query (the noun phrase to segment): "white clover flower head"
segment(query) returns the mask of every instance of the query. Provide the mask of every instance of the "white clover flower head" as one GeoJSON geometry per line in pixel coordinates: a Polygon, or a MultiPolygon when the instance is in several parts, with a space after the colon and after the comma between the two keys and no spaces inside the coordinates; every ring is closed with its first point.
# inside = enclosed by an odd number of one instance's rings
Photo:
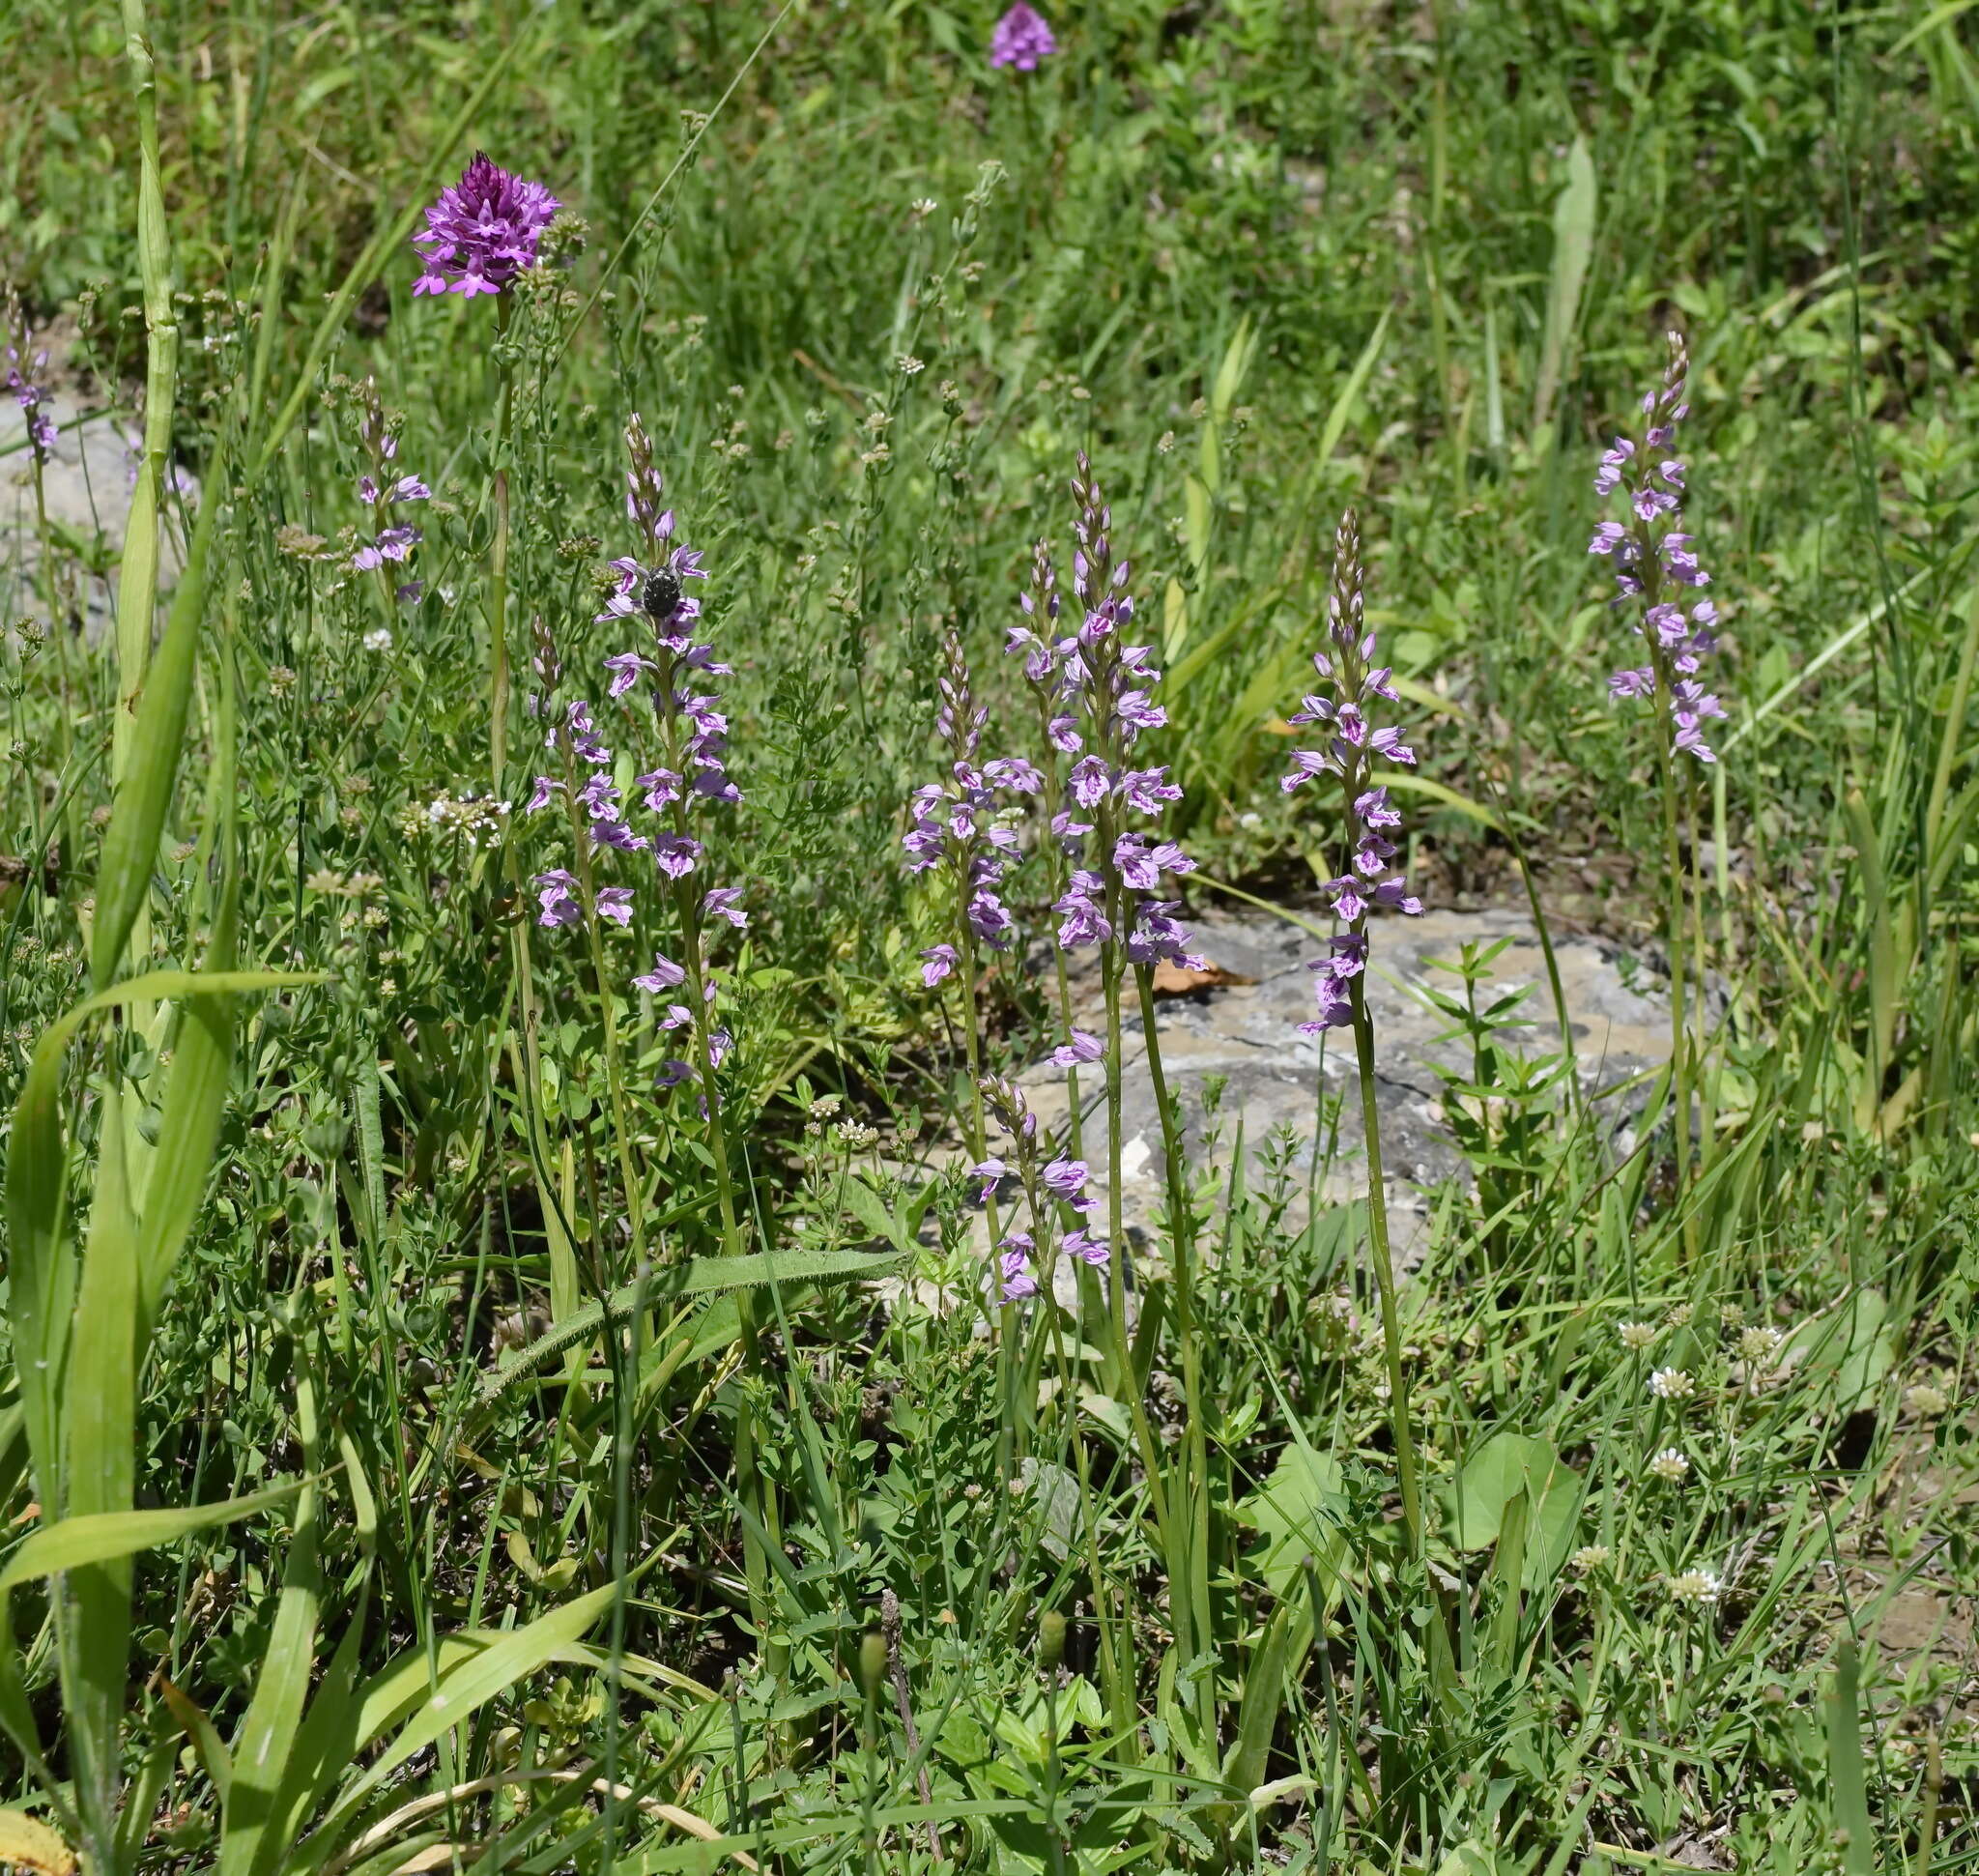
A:
{"type": "Polygon", "coordinates": [[[1922,1382],[1907,1388],[1903,1398],[1906,1410],[1912,1417],[1918,1419],[1936,1419],[1947,1412],[1951,1404],[1950,1398],[1944,1390],[1934,1383],[1922,1382]]]}
{"type": "Polygon", "coordinates": [[[1665,1320],[1668,1325],[1674,1327],[1687,1326],[1692,1319],[1693,1310],[1689,1302],[1675,1304],[1666,1313],[1665,1320]]]}
{"type": "Polygon", "coordinates": [[[1781,1331],[1771,1326],[1755,1325],[1742,1330],[1736,1344],[1739,1357],[1753,1368],[1770,1367],[1786,1340],[1781,1331]]]}
{"type": "Polygon", "coordinates": [[[1578,1574],[1586,1575],[1606,1569],[1612,1559],[1612,1552],[1609,1546],[1602,1544],[1589,1544],[1576,1549],[1569,1559],[1569,1567],[1578,1574]]]}
{"type": "Polygon", "coordinates": [[[1656,1341],[1660,1332],[1655,1325],[1632,1320],[1622,1322],[1618,1329],[1619,1340],[1624,1348],[1633,1352],[1645,1350],[1656,1341]]]}
{"type": "Polygon", "coordinates": [[[1672,1447],[1661,1450],[1649,1460],[1649,1471],[1653,1477],[1663,1482],[1674,1484],[1681,1482],[1690,1472],[1690,1461],[1686,1454],[1679,1449],[1672,1447]]]}
{"type": "Polygon", "coordinates": [[[1693,1569],[1665,1577],[1665,1589],[1672,1602],[1681,1605],[1707,1606],[1715,1604],[1721,1595],[1723,1584],[1718,1573],[1707,1569],[1693,1569]]]}
{"type": "Polygon", "coordinates": [[[1674,1400],[1687,1398],[1694,1394],[1696,1385],[1694,1378],[1685,1371],[1672,1367],[1654,1370],[1649,1380],[1649,1389],[1651,1395],[1659,1400],[1674,1400]]]}

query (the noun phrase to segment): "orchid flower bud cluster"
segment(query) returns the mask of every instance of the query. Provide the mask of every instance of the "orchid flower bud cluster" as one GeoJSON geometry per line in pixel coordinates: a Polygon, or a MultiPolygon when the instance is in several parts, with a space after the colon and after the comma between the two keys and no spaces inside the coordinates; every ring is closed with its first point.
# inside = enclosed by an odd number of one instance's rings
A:
{"type": "Polygon", "coordinates": [[[1641,435],[1619,437],[1602,457],[1592,484],[1602,498],[1624,494],[1630,519],[1598,523],[1588,551],[1612,561],[1620,606],[1634,601],[1638,612],[1634,629],[1649,646],[1649,664],[1616,672],[1609,678],[1610,694],[1621,699],[1654,698],[1668,707],[1676,746],[1707,764],[1716,760],[1701,730],[1706,720],[1725,717],[1722,704],[1696,679],[1703,660],[1716,648],[1717,608],[1709,597],[1686,597],[1710,584],[1681,525],[1687,465],[1675,453],[1678,427],[1687,416],[1688,351],[1680,333],[1669,333],[1670,360],[1660,386],[1643,396],[1641,435]]]}
{"type": "Polygon", "coordinates": [[[1375,759],[1413,767],[1417,758],[1398,728],[1374,726],[1365,713],[1373,699],[1399,702],[1391,668],[1375,665],[1376,636],[1366,628],[1357,519],[1350,509],[1339,523],[1328,607],[1330,650],[1314,653],[1313,666],[1333,694],[1308,694],[1291,723],[1325,725],[1333,732],[1322,748],[1294,751],[1294,766],[1280,781],[1287,794],[1317,775],[1334,775],[1341,786],[1351,861],[1348,870],[1326,883],[1335,916],[1350,928],[1331,940],[1331,957],[1313,963],[1317,1017],[1298,1026],[1307,1035],[1352,1024],[1352,981],[1364,967],[1367,951],[1364,924],[1368,910],[1377,906],[1417,916],[1422,909],[1420,899],[1409,893],[1403,872],[1392,864],[1399,848],[1389,836],[1401,828],[1401,817],[1374,774],[1375,759]]]}
{"type": "MultiPolygon", "coordinates": [[[[612,562],[617,579],[595,623],[639,619],[649,630],[645,646],[603,658],[614,702],[644,686],[658,734],[663,762],[634,778],[630,787],[658,824],[650,833],[635,830],[615,773],[615,754],[601,741],[588,702],[571,699],[559,714],[548,695],[557,678],[554,649],[539,641],[535,669],[547,691],[531,699],[531,709],[550,722],[544,745],[562,754],[564,776],[538,775],[528,807],[533,813],[560,794],[575,816],[581,810],[588,849],[650,855],[654,871],[679,910],[682,961],[656,954],[652,969],[630,980],[657,997],[679,992],[688,1000],[667,1002],[661,1029],[690,1028],[703,1036],[709,1068],[718,1066],[732,1043],[728,1030],[713,1025],[718,980],[704,966],[702,933],[714,920],[743,931],[749,923],[738,887],[701,888],[697,878],[706,854],[692,815],[712,805],[735,805],[744,798],[726,769],[728,721],[704,680],[731,670],[697,633],[702,604],[686,591],[686,582],[707,578],[697,550],[674,539],[676,528],[645,428],[636,415],[627,425],[627,509],[642,543],[641,553],[612,562]]],[[[584,915],[577,880],[559,870],[536,878],[543,926],[573,924],[584,915]]],[[[592,914],[623,925],[629,923],[632,896],[629,888],[601,887],[592,894],[592,914]]],[[[661,1068],[660,1085],[676,1085],[696,1073],[685,1060],[668,1060],[661,1068]]]]}
{"type": "Polygon", "coordinates": [[[1015,1169],[1028,1202],[1031,1229],[1011,1229],[997,1243],[998,1300],[1011,1304],[1037,1294],[1058,1252],[1069,1255],[1096,1268],[1106,1266],[1110,1254],[1106,1240],[1087,1228],[1100,1201],[1089,1191],[1090,1169],[1085,1162],[1057,1152],[1048,1158],[1021,1087],[1004,1078],[990,1076],[979,1082],[987,1109],[1011,1137],[1014,1167],[1001,1158],[990,1158],[969,1168],[967,1177],[976,1184],[975,1203],[987,1206],[1001,1181],[1015,1169]]]}
{"type": "Polygon", "coordinates": [[[1110,510],[1083,454],[1072,487],[1078,509],[1071,592],[1082,614],[1076,632],[1060,635],[1055,576],[1042,542],[1035,557],[1032,589],[1019,597],[1026,621],[1011,630],[1007,649],[1024,655],[1026,679],[1047,698],[1047,739],[1059,754],[1074,759],[1065,780],[1069,801],[1053,818],[1050,830],[1074,863],[1065,894],[1052,907],[1061,918],[1057,939],[1063,950],[1119,941],[1136,965],[1169,961],[1199,968],[1188,932],[1172,917],[1178,902],[1163,895],[1162,879],[1189,873],[1195,864],[1177,844],[1124,826],[1128,814],[1157,817],[1182,794],[1163,766],[1136,766],[1133,751],[1142,734],[1165,724],[1166,712],[1153,698],[1162,674],[1150,665],[1150,649],[1125,643],[1133,620],[1129,563],[1112,558],[1110,510]]]}
{"type": "MultiPolygon", "coordinates": [[[[1015,921],[998,893],[1010,866],[1019,857],[1019,842],[1010,808],[998,802],[998,793],[1020,796],[1038,794],[1043,782],[1035,765],[1018,757],[979,762],[981,733],[989,712],[975,699],[959,638],[952,628],[945,634],[936,730],[952,756],[949,782],[924,785],[911,799],[912,825],[903,839],[910,876],[943,868],[956,885],[962,918],[970,934],[995,950],[1009,947],[1015,921]]],[[[924,985],[932,989],[949,976],[961,961],[956,943],[943,941],[922,952],[924,985]]]]}
{"type": "MultiPolygon", "coordinates": [[[[405,563],[422,537],[421,530],[408,523],[387,520],[389,511],[402,505],[430,500],[431,489],[417,475],[394,473],[399,440],[388,425],[374,380],[367,377],[358,390],[359,440],[370,462],[370,470],[359,477],[356,488],[359,501],[372,510],[377,521],[370,539],[355,549],[350,565],[357,571],[371,571],[391,563],[405,563]]],[[[423,592],[423,583],[409,580],[395,587],[395,597],[403,605],[416,605],[423,592]]]]}
{"type": "Polygon", "coordinates": [[[42,408],[51,397],[45,386],[36,382],[47,369],[50,357],[45,349],[34,350],[24,309],[11,289],[7,295],[5,358],[7,366],[5,386],[24,414],[27,440],[34,463],[39,467],[49,461],[57,437],[57,426],[42,408]]]}

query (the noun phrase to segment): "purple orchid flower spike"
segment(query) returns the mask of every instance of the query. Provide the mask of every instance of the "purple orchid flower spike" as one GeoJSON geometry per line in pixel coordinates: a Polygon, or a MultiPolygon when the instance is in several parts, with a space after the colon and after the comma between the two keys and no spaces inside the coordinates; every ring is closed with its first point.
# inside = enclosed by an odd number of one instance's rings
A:
{"type": "Polygon", "coordinates": [[[477,153],[457,183],[444,188],[437,202],[424,211],[428,227],[411,240],[420,249],[425,271],[415,284],[415,295],[457,293],[465,297],[502,293],[520,272],[535,263],[538,242],[561,204],[544,186],[502,169],[483,153],[477,153]]]}
{"type": "Polygon", "coordinates": [[[1393,864],[1400,849],[1388,835],[1400,829],[1401,817],[1372,771],[1377,758],[1398,766],[1414,766],[1417,760],[1398,728],[1371,725],[1364,712],[1372,700],[1396,698],[1390,668],[1375,666],[1376,637],[1366,626],[1357,517],[1350,509],[1339,524],[1329,605],[1329,649],[1313,655],[1314,668],[1333,694],[1310,695],[1290,721],[1333,730],[1321,748],[1297,751],[1280,786],[1289,794],[1320,774],[1336,778],[1342,793],[1350,865],[1326,885],[1335,917],[1349,928],[1330,941],[1330,956],[1313,964],[1316,1015],[1299,1028],[1309,1035],[1353,1024],[1355,982],[1365,967],[1365,918],[1375,907],[1416,916],[1422,911],[1421,900],[1408,891],[1403,872],[1393,864]]]}
{"type": "Polygon", "coordinates": [[[1028,72],[1036,70],[1042,61],[1057,52],[1057,42],[1047,20],[1025,0],[1018,0],[1002,14],[992,31],[990,57],[990,66],[1028,72]]]}
{"type": "Polygon", "coordinates": [[[48,351],[34,347],[24,309],[11,288],[5,302],[5,388],[23,412],[31,458],[37,469],[49,461],[58,436],[57,426],[44,408],[52,396],[43,380],[50,362],[48,351]]]}
{"type": "Polygon", "coordinates": [[[1716,648],[1717,608],[1710,598],[1694,596],[1711,583],[1681,525],[1688,466],[1675,453],[1677,429],[1688,415],[1688,351],[1680,333],[1669,333],[1670,359],[1660,385],[1642,400],[1643,428],[1638,436],[1620,436],[1601,458],[1592,481],[1597,496],[1624,498],[1628,520],[1602,520],[1594,529],[1589,552],[1611,562],[1620,605],[1636,602],[1634,630],[1649,648],[1649,663],[1617,671],[1609,679],[1610,694],[1619,700],[1649,699],[1670,716],[1671,746],[1707,764],[1716,760],[1699,726],[1725,713],[1718,699],[1694,681],[1703,662],[1716,648]]]}

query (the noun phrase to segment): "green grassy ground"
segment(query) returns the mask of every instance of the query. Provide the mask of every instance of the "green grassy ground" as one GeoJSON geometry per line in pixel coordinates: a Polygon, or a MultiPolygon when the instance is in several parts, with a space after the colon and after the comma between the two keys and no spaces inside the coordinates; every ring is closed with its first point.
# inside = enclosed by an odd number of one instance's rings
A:
{"type": "MultiPolygon", "coordinates": [[[[0,1404],[7,1795],[104,1871],[1209,1869],[1498,1872],[1966,1868],[1974,1836],[1973,909],[1975,14],[1961,8],[1545,0],[1486,8],[1062,0],[1058,54],[1028,75],[989,65],[990,6],[352,4],[14,0],[0,17],[0,259],[81,406],[142,413],[166,509],[210,531],[154,648],[144,529],[123,558],[119,631],[72,630],[103,568],[66,536],[12,586],[0,816],[11,1390],[0,1404]],[[1222,1153],[1172,1184],[1131,1342],[1100,1283],[1077,1310],[996,1308],[947,1144],[979,1129],[969,1069],[1014,1070],[1060,1039],[1049,966],[924,989],[917,953],[951,937],[947,903],[899,863],[910,792],[947,769],[934,724],[946,634],[973,666],[989,754],[1046,755],[1006,635],[1041,535],[1069,582],[1077,452],[1103,476],[1169,720],[1141,745],[1185,790],[1163,822],[1212,878],[1304,906],[1339,862],[1336,810],[1276,787],[1349,504],[1420,764],[1404,857],[1432,904],[1537,903],[1667,969],[1670,890],[1649,719],[1606,693],[1636,644],[1588,552],[1594,459],[1657,377],[1673,326],[1692,348],[1687,512],[1724,618],[1717,764],[1684,784],[1685,961],[1713,984],[1682,1150],[1661,1082],[1640,1140],[1583,1125],[1566,1078],[1519,1072],[1486,1034],[1448,1111],[1475,1176],[1448,1192],[1386,1338],[1362,1203],[1304,1218],[1309,1165],[1222,1153]],[[747,933],[716,926],[729,1054],[711,1113],[656,1080],[682,1046],[631,980],[682,913],[644,868],[628,930],[538,927],[534,877],[582,857],[560,810],[524,814],[542,723],[526,712],[534,620],[602,715],[606,561],[631,552],[621,430],[639,413],[703,564],[741,806],[710,821],[704,878],[742,888],[747,933]],[[414,298],[413,216],[479,147],[563,200],[544,269],[495,300],[414,298]],[[412,606],[359,570],[368,379],[426,504],[412,606]],[[959,1303],[882,1309],[873,1276],[911,1263],[959,1303]]],[[[1049,939],[1047,841],[1009,886],[1026,946],[1049,939]]],[[[652,760],[652,724],[626,729],[620,787],[652,760]]]]}

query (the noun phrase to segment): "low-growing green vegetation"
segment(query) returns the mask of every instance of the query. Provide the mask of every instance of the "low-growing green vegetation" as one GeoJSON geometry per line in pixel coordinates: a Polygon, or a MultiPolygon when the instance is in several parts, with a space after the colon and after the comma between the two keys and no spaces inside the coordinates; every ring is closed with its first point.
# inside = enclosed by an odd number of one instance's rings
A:
{"type": "Polygon", "coordinates": [[[1690,1869],[1949,1873],[1979,1862],[1972,1333],[1979,1278],[1975,462],[1979,14],[1960,4],[1059,0],[1056,6],[549,0],[13,0],[0,15],[0,240],[14,426],[0,429],[0,1036],[7,1376],[0,1406],[0,1863],[94,1873],[1272,1870],[1530,1876],[1690,1869]],[[1314,1066],[1312,1126],[1253,1135],[1220,1082],[1164,1070],[1159,1011],[1238,994],[1188,931],[1233,908],[1310,933],[1314,1016],[1263,1047],[1314,1066]],[[1404,1233],[1376,1088],[1395,1058],[1365,990],[1416,906],[1531,918],[1551,974],[1506,996],[1486,933],[1407,986],[1462,1052],[1411,1069],[1455,1168],[1404,1233]],[[1614,1075],[1567,1006],[1552,946],[1591,934],[1665,1027],[1667,1057],[1614,1075]],[[1156,1119],[1125,1140],[1135,1077],[1156,1119]]]}

